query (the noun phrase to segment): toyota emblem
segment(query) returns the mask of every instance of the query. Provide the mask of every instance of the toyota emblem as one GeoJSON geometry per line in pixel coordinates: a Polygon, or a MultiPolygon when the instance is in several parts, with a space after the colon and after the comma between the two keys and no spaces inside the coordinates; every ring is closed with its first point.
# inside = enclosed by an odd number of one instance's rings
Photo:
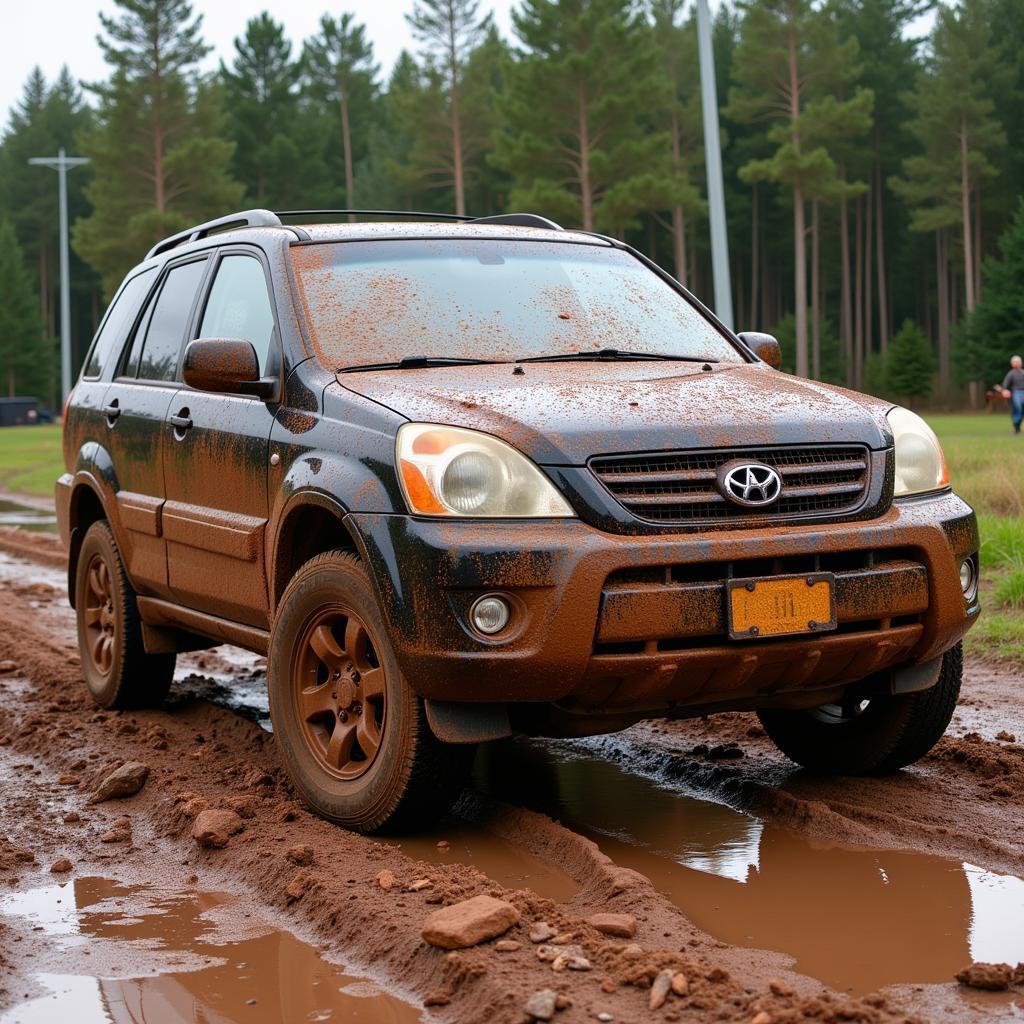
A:
{"type": "Polygon", "coordinates": [[[782,488],[782,480],[778,472],[771,467],[760,463],[731,463],[722,467],[719,473],[719,490],[729,500],[744,507],[762,507],[773,503],[779,498],[782,488]]]}

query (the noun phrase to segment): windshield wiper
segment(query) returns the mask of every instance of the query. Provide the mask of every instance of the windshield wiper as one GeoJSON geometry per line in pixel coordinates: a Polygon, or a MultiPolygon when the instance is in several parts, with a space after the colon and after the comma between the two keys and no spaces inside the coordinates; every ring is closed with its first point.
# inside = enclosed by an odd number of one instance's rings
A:
{"type": "Polygon", "coordinates": [[[523,357],[514,361],[520,363],[558,361],[597,361],[606,360],[610,361],[651,360],[660,360],[711,363],[718,362],[718,358],[711,358],[700,356],[643,352],[611,348],[604,348],[593,351],[562,353],[523,357]]]}
{"type": "Polygon", "coordinates": [[[398,369],[411,369],[450,365],[494,364],[505,361],[462,357],[429,356],[421,355],[408,355],[394,361],[340,367],[334,372],[345,373],[363,371],[398,369]]]}

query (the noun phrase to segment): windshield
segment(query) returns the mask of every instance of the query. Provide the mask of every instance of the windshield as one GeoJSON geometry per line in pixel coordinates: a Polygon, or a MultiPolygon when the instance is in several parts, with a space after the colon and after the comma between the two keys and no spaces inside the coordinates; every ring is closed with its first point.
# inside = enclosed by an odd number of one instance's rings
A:
{"type": "Polygon", "coordinates": [[[608,349],[742,363],[738,352],[691,303],[629,253],[605,246],[498,239],[416,239],[319,244],[291,248],[319,360],[329,369],[392,362],[411,356],[503,360],[608,349]]]}

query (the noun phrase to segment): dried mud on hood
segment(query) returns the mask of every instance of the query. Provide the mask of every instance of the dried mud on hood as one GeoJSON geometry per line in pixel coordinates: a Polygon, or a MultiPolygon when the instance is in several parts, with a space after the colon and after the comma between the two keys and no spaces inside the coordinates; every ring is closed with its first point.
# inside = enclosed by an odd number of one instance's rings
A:
{"type": "Polygon", "coordinates": [[[523,363],[521,376],[510,364],[460,366],[338,374],[339,385],[385,406],[414,421],[437,422],[495,433],[542,464],[582,464],[592,455],[635,451],[809,443],[861,443],[873,448],[886,447],[891,441],[884,419],[887,404],[834,387],[792,377],[759,365],[718,364],[706,371],[699,362],[605,362],[523,363]]]}

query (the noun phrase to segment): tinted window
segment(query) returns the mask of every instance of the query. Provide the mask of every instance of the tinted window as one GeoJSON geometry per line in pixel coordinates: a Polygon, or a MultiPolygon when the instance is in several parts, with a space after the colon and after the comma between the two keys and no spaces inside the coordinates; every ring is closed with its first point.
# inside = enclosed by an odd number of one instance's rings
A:
{"type": "Polygon", "coordinates": [[[737,351],[692,303],[631,254],[601,245],[519,240],[466,239],[452,240],[423,239],[335,243],[296,247],[290,252],[301,283],[319,359],[330,369],[415,355],[506,360],[590,351],[611,347],[648,353],[742,363],[737,351]]]}
{"type": "Polygon", "coordinates": [[[112,351],[119,349],[152,283],[156,268],[152,268],[130,279],[118,294],[101,327],[84,370],[82,376],[94,378],[100,375],[112,351]]]}
{"type": "Polygon", "coordinates": [[[256,258],[242,255],[228,255],[221,261],[209,296],[200,331],[200,337],[250,340],[258,356],[261,373],[266,370],[267,360],[274,329],[274,318],[262,265],[256,258]]]}
{"type": "Polygon", "coordinates": [[[205,259],[172,268],[165,279],[148,320],[137,376],[144,379],[170,381],[176,378],[178,359],[196,292],[205,270],[205,259]]]}

